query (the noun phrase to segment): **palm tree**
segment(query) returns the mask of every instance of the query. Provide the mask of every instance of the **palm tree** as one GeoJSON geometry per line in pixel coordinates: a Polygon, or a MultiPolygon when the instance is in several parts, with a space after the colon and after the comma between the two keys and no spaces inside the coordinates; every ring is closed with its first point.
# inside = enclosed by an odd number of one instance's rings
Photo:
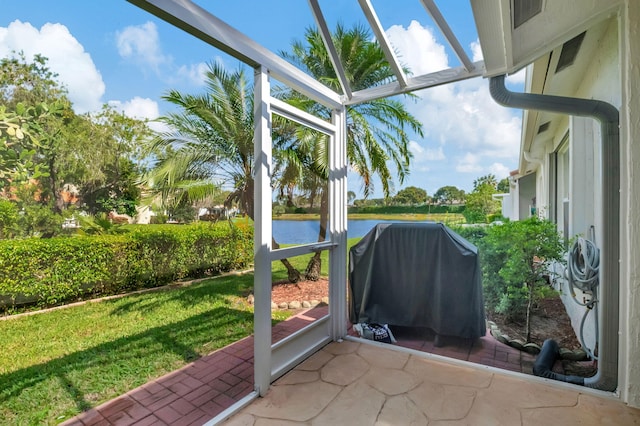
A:
{"type": "MultiPolygon", "coordinates": [[[[365,198],[373,192],[373,178],[376,174],[381,181],[384,196],[388,197],[392,189],[392,174],[388,162],[393,164],[401,184],[409,172],[410,153],[408,129],[422,137],[422,124],[407,111],[403,103],[399,99],[383,98],[347,107],[347,156],[350,168],[360,175],[365,198]]],[[[363,26],[357,25],[348,30],[339,24],[332,38],[348,79],[351,88],[355,91],[385,84],[393,81],[395,77],[380,46],[372,40],[372,34],[363,26]]],[[[294,41],[291,52],[282,52],[281,55],[338,93],[342,90],[319,31],[314,28],[307,28],[304,41],[294,41]]],[[[278,95],[295,106],[329,120],[332,111],[292,91],[285,90],[278,95]]],[[[317,279],[320,268],[320,256],[318,252],[312,259],[307,269],[307,279],[317,279]]],[[[324,202],[321,207],[321,224],[319,240],[325,239],[328,203],[324,202]]],[[[314,138],[322,148],[297,149],[303,156],[312,151],[326,150],[327,138],[314,138]]],[[[316,170],[324,170],[322,177],[327,178],[325,166],[316,165],[316,170]]],[[[315,162],[328,159],[316,157],[315,162]]],[[[326,200],[326,193],[321,199],[326,200]]]]}
{"type": "MultiPolygon", "coordinates": [[[[254,180],[252,174],[254,159],[253,138],[254,134],[253,89],[241,68],[229,74],[220,64],[210,64],[205,76],[207,90],[204,94],[196,95],[182,94],[174,89],[162,98],[180,108],[180,112],[172,113],[160,118],[171,130],[160,135],[152,143],[151,150],[159,154],[158,160],[147,177],[147,184],[165,199],[183,200],[188,199],[192,201],[212,195],[221,185],[233,187],[225,202],[226,206],[237,202],[241,211],[254,220],[254,180]]],[[[301,275],[285,258],[283,262],[289,272],[289,281],[298,282],[301,275]]],[[[279,248],[278,244],[273,240],[274,247],[279,248]]]]}
{"type": "Polygon", "coordinates": [[[497,189],[498,183],[498,182],[495,175],[493,174],[488,174],[475,179],[473,183],[474,189],[474,190],[478,189],[481,185],[485,184],[490,186],[495,190],[497,189]]]}
{"type": "Polygon", "coordinates": [[[152,143],[152,151],[161,153],[151,175],[167,192],[181,193],[186,188],[191,188],[198,183],[206,185],[225,183],[233,186],[234,190],[226,200],[238,202],[242,211],[253,217],[253,206],[251,168],[253,164],[253,91],[241,69],[229,74],[220,64],[210,64],[206,76],[206,93],[197,95],[184,94],[172,89],[163,99],[179,107],[180,111],[166,115],[158,120],[168,125],[170,130],[159,135],[152,143]]]}

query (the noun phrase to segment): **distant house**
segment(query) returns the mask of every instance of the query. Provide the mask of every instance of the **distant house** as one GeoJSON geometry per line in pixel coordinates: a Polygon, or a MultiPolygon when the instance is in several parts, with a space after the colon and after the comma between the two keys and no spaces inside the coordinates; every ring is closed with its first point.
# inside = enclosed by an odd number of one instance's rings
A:
{"type": "Polygon", "coordinates": [[[151,224],[151,218],[157,214],[151,210],[150,206],[136,206],[136,213],[135,217],[134,222],[138,224],[151,224]]]}
{"type": "Polygon", "coordinates": [[[225,220],[236,215],[238,210],[233,208],[229,209],[222,205],[218,205],[213,207],[205,208],[200,208],[198,212],[198,216],[199,220],[208,221],[225,220]]]}

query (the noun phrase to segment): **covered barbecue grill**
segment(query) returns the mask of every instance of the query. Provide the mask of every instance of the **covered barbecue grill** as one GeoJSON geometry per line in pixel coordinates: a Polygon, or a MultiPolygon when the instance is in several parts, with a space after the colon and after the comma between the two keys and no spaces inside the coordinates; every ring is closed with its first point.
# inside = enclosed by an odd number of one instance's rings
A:
{"type": "Polygon", "coordinates": [[[486,330],[481,279],[481,271],[477,250],[475,246],[441,223],[426,222],[422,223],[388,223],[376,225],[361,241],[349,250],[349,315],[352,323],[375,323],[399,326],[428,327],[439,335],[469,338],[477,338],[486,334],[486,330]]]}

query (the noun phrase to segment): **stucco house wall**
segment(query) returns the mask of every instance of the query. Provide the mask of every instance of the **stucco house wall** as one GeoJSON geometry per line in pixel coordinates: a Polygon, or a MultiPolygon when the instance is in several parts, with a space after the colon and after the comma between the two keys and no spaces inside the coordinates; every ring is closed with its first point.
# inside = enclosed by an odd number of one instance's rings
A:
{"type": "MultiPolygon", "coordinates": [[[[603,23],[595,23],[603,28],[587,64],[579,69],[565,69],[579,82],[572,90],[559,93],[545,90],[544,94],[602,100],[614,105],[620,112],[621,173],[620,239],[621,243],[619,381],[620,398],[633,406],[640,407],[640,270],[640,140],[640,36],[639,32],[640,2],[626,0],[620,12],[603,23]]],[[[601,139],[599,123],[592,119],[579,117],[555,117],[552,134],[535,137],[530,151],[537,155],[522,159],[527,162],[525,168],[534,170],[530,175],[519,178],[515,194],[522,204],[530,195],[522,192],[529,186],[523,184],[525,179],[535,176],[535,190],[538,215],[557,222],[559,231],[571,239],[579,235],[598,241],[602,241],[602,196],[601,139]],[[562,165],[569,167],[569,173],[563,177],[562,165]],[[560,204],[567,199],[568,205],[560,204]]],[[[557,275],[555,285],[562,290],[562,296],[575,329],[579,332],[581,319],[586,309],[571,301],[562,268],[555,268],[557,275]]],[[[595,346],[595,324],[590,313],[584,329],[585,344],[595,346]]],[[[530,67],[528,73],[545,72],[549,70],[530,67]]],[[[527,217],[521,205],[519,219],[527,217]]],[[[577,299],[582,300],[583,294],[577,290],[577,299]]],[[[532,126],[539,126],[541,122],[533,122],[532,126]]]]}
{"type": "Polygon", "coordinates": [[[640,2],[633,0],[626,0],[621,12],[620,51],[622,97],[620,110],[621,114],[621,227],[621,275],[620,279],[621,303],[621,343],[620,347],[621,369],[621,383],[620,390],[622,399],[634,407],[640,407],[640,340],[640,24],[640,2]]]}

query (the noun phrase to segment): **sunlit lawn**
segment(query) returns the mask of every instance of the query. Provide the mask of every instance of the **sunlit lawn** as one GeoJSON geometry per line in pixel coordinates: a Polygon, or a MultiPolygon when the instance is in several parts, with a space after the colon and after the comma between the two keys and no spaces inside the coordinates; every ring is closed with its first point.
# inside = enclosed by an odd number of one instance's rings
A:
{"type": "MultiPolygon", "coordinates": [[[[84,410],[120,395],[157,377],[181,367],[199,357],[247,336],[253,332],[253,314],[244,297],[253,285],[253,275],[216,278],[186,287],[129,296],[0,322],[0,341],[2,345],[0,357],[0,424],[50,424],[60,422],[84,410]]],[[[281,313],[278,319],[284,319],[288,313],[281,313]]]]}
{"type": "MultiPolygon", "coordinates": [[[[0,424],[53,424],[61,422],[87,409],[118,396],[153,379],[175,370],[200,357],[253,333],[253,310],[246,302],[246,297],[253,285],[253,273],[214,278],[197,284],[140,294],[0,321],[0,424]]],[[[273,281],[287,278],[284,266],[279,261],[273,263],[273,281]]],[[[311,254],[290,259],[294,266],[303,273],[311,254]]],[[[274,322],[285,319],[291,314],[286,311],[274,311],[274,322]]],[[[323,252],[322,273],[326,276],[328,268],[327,252],[323,252]]],[[[350,239],[348,246],[355,244],[359,239],[350,239]]]]}

